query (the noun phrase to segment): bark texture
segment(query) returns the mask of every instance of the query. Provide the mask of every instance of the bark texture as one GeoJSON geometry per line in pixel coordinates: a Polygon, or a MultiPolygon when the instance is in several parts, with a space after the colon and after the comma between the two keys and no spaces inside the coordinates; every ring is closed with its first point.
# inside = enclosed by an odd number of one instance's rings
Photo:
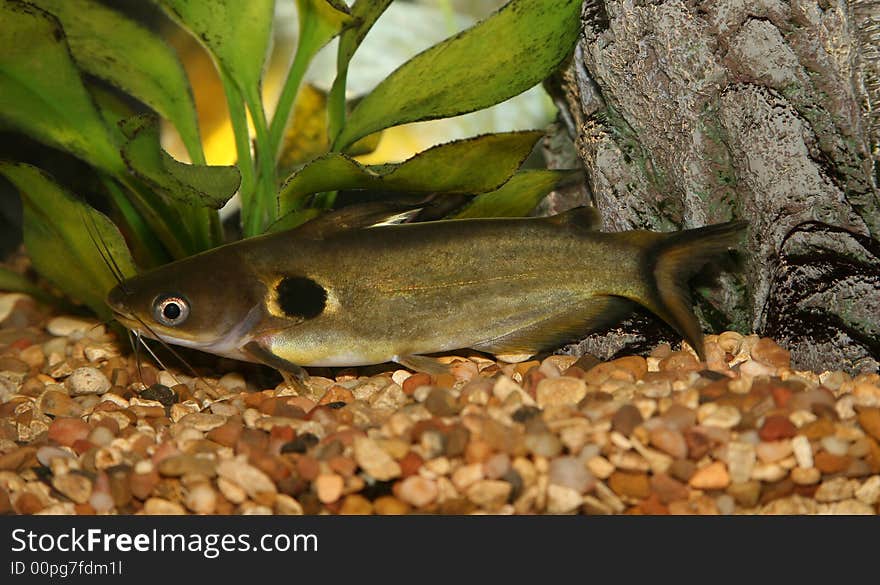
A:
{"type": "MultiPolygon", "coordinates": [[[[555,93],[565,110],[561,124],[574,139],[576,153],[587,172],[587,189],[552,195],[543,208],[554,211],[589,202],[598,207],[606,230],[647,229],[667,231],[744,218],[750,226],[734,272],[701,275],[697,282],[700,312],[707,329],[731,328],[773,336],[789,348],[796,368],[876,370],[880,364],[880,145],[880,1],[751,0],[657,1],[586,0],[582,36],[572,63],[557,81],[555,93]]],[[[573,350],[609,354],[670,333],[645,316],[638,316],[622,327],[587,339],[573,350]]]]}

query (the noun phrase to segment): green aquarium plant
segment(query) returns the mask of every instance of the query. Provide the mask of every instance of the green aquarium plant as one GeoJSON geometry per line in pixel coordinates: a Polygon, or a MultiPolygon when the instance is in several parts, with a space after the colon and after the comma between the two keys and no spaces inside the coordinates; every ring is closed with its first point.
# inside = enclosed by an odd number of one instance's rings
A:
{"type": "MultiPolygon", "coordinates": [[[[455,213],[463,217],[526,215],[566,175],[563,171],[519,169],[542,132],[512,132],[484,135],[436,146],[398,164],[364,165],[352,158],[376,142],[376,135],[384,129],[411,122],[450,117],[487,108],[523,92],[544,80],[571,54],[579,31],[580,0],[513,0],[476,25],[432,47],[402,65],[352,107],[346,99],[346,82],[350,61],[368,32],[392,0],[357,0],[349,6],[337,0],[295,0],[300,26],[297,47],[276,107],[270,112],[260,89],[272,34],[275,0],[151,0],[179,26],[194,36],[211,56],[221,79],[235,137],[238,164],[231,166],[206,165],[189,81],[175,52],[158,33],[95,0],[0,0],[0,125],[82,160],[91,168],[90,184],[98,184],[111,212],[106,215],[86,203],[82,194],[61,186],[47,170],[14,161],[0,161],[0,172],[22,195],[25,245],[36,270],[65,294],[103,317],[110,316],[104,298],[115,283],[114,271],[126,276],[224,244],[218,211],[237,192],[241,201],[241,233],[246,237],[296,226],[333,207],[336,192],[471,195],[471,204],[455,213]],[[320,149],[306,148],[301,158],[282,157],[305,74],[317,51],[339,36],[335,80],[320,113],[328,133],[320,149]],[[189,162],[178,161],[161,148],[159,119],[174,126],[189,154],[189,162]],[[129,97],[145,107],[136,111],[129,97]]],[[[8,273],[0,282],[17,289],[31,286],[8,273]]]]}

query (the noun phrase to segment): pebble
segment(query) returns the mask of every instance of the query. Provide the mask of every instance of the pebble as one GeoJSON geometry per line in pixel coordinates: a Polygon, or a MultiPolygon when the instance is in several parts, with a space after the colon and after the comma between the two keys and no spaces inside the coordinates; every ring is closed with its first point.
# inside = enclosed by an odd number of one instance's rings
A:
{"type": "Polygon", "coordinates": [[[383,515],[402,515],[408,513],[410,509],[409,505],[392,496],[383,496],[376,499],[373,503],[373,508],[376,514],[383,515]]]}
{"type": "Polygon", "coordinates": [[[595,479],[580,459],[568,456],[570,457],[559,457],[554,459],[550,462],[549,473],[549,481],[550,485],[564,486],[573,490],[579,494],[583,494],[592,490],[595,484],[595,479]]]}
{"type": "Polygon", "coordinates": [[[626,437],[630,436],[636,427],[643,422],[642,416],[639,410],[634,405],[626,404],[618,409],[612,417],[612,424],[611,428],[626,437]]]}
{"type": "Polygon", "coordinates": [[[71,446],[77,441],[86,439],[91,431],[91,429],[87,423],[78,418],[57,418],[50,425],[48,431],[48,438],[64,446],[71,446]]]}
{"type": "Polygon", "coordinates": [[[792,439],[792,449],[797,462],[798,466],[802,468],[811,468],[814,464],[812,448],[808,439],[802,435],[798,435],[792,439]]]}
{"type": "Polygon", "coordinates": [[[77,473],[67,473],[67,474],[55,476],[52,481],[53,487],[76,503],[81,504],[87,502],[91,496],[92,488],[92,482],[84,475],[77,473]]]}
{"type": "Polygon", "coordinates": [[[83,414],[84,409],[66,393],[53,390],[48,390],[40,397],[39,406],[44,413],[54,417],[79,417],[83,414]]]}
{"type": "Polygon", "coordinates": [[[168,477],[180,477],[189,474],[195,474],[204,476],[209,478],[214,477],[217,473],[216,464],[212,459],[185,454],[164,458],[158,465],[158,470],[161,475],[168,477]]]}
{"type": "Polygon", "coordinates": [[[511,493],[512,485],[506,481],[485,479],[474,482],[466,491],[467,498],[476,505],[489,511],[498,511],[506,502],[511,493]]]}
{"type": "Polygon", "coordinates": [[[184,508],[179,504],[162,498],[152,497],[145,502],[143,510],[146,515],[183,515],[186,513],[184,508]]]}
{"type": "Polygon", "coordinates": [[[619,471],[615,471],[609,478],[608,485],[613,492],[621,496],[637,499],[643,499],[648,497],[650,493],[650,482],[646,473],[636,473],[619,471]]]}
{"type": "Polygon", "coordinates": [[[196,513],[208,515],[213,514],[216,509],[217,503],[217,495],[213,488],[208,483],[200,482],[188,489],[184,499],[184,503],[187,508],[196,513]]]}
{"type": "Polygon", "coordinates": [[[99,370],[95,368],[86,366],[74,369],[65,382],[65,386],[69,389],[71,396],[77,396],[93,394],[103,394],[110,390],[112,385],[109,379],[99,370]]]}
{"type": "Polygon", "coordinates": [[[727,457],[728,470],[731,482],[736,483],[743,483],[748,481],[751,477],[757,457],[755,446],[749,443],[737,442],[732,442],[728,444],[727,457]]]}
{"type": "Polygon", "coordinates": [[[699,468],[689,480],[689,485],[694,488],[706,490],[723,489],[730,485],[731,479],[728,471],[723,462],[717,461],[705,467],[699,468]]]}
{"type": "Polygon", "coordinates": [[[368,474],[375,479],[382,481],[386,481],[401,476],[401,466],[377,445],[374,440],[364,437],[356,437],[353,446],[355,459],[360,467],[368,474]]]}
{"type": "Polygon", "coordinates": [[[876,505],[880,500],[880,475],[874,475],[868,479],[860,486],[855,491],[855,497],[864,504],[871,506],[876,505]]]}
{"type": "Polygon", "coordinates": [[[821,478],[821,473],[817,468],[813,467],[803,468],[805,467],[796,467],[790,471],[791,480],[798,485],[812,485],[818,483],[821,478]]]}
{"type": "Polygon", "coordinates": [[[52,460],[58,459],[72,460],[76,458],[68,451],[58,447],[48,446],[44,446],[37,449],[36,454],[37,459],[44,467],[50,467],[52,460]]]}
{"type": "Polygon", "coordinates": [[[583,501],[582,492],[576,489],[557,484],[551,483],[547,489],[547,501],[546,512],[549,514],[569,514],[577,511],[583,501]]]}
{"type": "Polygon", "coordinates": [[[764,441],[776,441],[782,439],[790,438],[797,434],[797,429],[793,423],[787,417],[780,415],[767,416],[759,431],[760,438],[764,441]]]}
{"type": "Polygon", "coordinates": [[[424,507],[436,500],[439,492],[436,482],[432,480],[416,475],[405,478],[399,485],[398,497],[403,501],[415,507],[420,508],[424,507]]]}
{"type": "Polygon", "coordinates": [[[322,503],[327,504],[335,502],[341,497],[345,483],[343,477],[334,473],[332,474],[320,474],[314,481],[315,488],[318,498],[322,503]]]}
{"type": "Polygon", "coordinates": [[[585,382],[581,379],[564,376],[556,378],[545,378],[538,383],[536,390],[536,400],[539,407],[544,408],[549,406],[568,405],[574,405],[581,401],[587,394],[587,387],[585,382]]]}
{"type": "Polygon", "coordinates": [[[668,428],[664,426],[652,430],[650,434],[650,444],[676,459],[684,459],[687,455],[687,444],[681,432],[677,430],[668,428]]]}
{"type": "Polygon", "coordinates": [[[46,328],[51,335],[58,337],[67,337],[74,333],[80,332],[84,333],[91,329],[97,325],[95,321],[69,316],[59,316],[53,318],[47,323],[46,328]]]}
{"type": "Polygon", "coordinates": [[[880,441],[880,408],[863,408],[857,415],[858,422],[863,429],[876,440],[880,441]]]}
{"type": "Polygon", "coordinates": [[[460,409],[456,403],[456,400],[448,390],[441,388],[433,388],[428,395],[424,402],[426,409],[432,414],[436,416],[445,417],[452,416],[458,413],[460,409]]]}
{"type": "Polygon", "coordinates": [[[234,483],[245,490],[248,495],[253,498],[265,493],[269,493],[273,494],[277,492],[274,482],[262,471],[252,466],[240,459],[222,461],[217,466],[217,474],[222,478],[234,483]]]}
{"type": "Polygon", "coordinates": [[[832,479],[822,482],[817,489],[814,495],[815,500],[819,502],[835,502],[851,498],[859,484],[857,481],[841,477],[837,477],[832,479]]]}
{"type": "Polygon", "coordinates": [[[759,459],[764,463],[773,463],[781,460],[792,454],[793,450],[791,441],[787,440],[780,440],[778,441],[765,441],[758,444],[755,448],[756,453],[759,459]]]}

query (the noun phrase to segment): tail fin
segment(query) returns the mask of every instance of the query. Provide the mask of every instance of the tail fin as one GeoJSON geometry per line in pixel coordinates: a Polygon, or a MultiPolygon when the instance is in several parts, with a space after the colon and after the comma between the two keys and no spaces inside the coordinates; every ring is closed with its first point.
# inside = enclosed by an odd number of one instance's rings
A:
{"type": "Polygon", "coordinates": [[[700,324],[693,311],[688,282],[690,278],[712,258],[735,246],[747,223],[743,221],[734,221],[668,234],[664,234],[645,250],[643,258],[645,273],[654,276],[649,299],[636,299],[671,325],[695,350],[701,358],[705,358],[703,348],[703,334],[700,324]]]}

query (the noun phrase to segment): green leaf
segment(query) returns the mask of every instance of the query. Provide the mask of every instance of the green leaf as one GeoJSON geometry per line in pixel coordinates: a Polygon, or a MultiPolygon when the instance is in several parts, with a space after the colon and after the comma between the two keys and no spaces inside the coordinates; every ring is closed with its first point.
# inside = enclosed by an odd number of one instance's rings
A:
{"type": "Polygon", "coordinates": [[[0,118],[13,127],[48,145],[65,150],[95,166],[112,174],[124,172],[125,167],[106,127],[83,84],[68,48],[62,28],[54,17],[34,6],[11,0],[0,0],[0,118]]]}
{"type": "Polygon", "coordinates": [[[311,162],[290,177],[279,194],[282,212],[298,209],[304,197],[314,193],[347,189],[363,189],[412,192],[481,193],[495,189],[508,180],[529,154],[542,133],[534,131],[491,134],[435,146],[401,163],[384,165],[364,166],[342,153],[329,153],[311,162]]]}
{"type": "Polygon", "coordinates": [[[274,0],[154,0],[206,47],[226,74],[237,84],[240,92],[246,95],[259,87],[268,50],[274,10],[274,0]]]}
{"type": "Polygon", "coordinates": [[[25,164],[0,162],[0,173],[6,176],[21,193],[24,213],[24,244],[37,271],[74,299],[85,304],[102,318],[110,317],[110,311],[105,302],[106,293],[118,283],[108,263],[111,258],[125,278],[135,274],[136,270],[123,238],[114,224],[105,216],[60,188],[55,182],[39,169],[25,164]],[[102,258],[102,251],[107,255],[107,263],[102,258]]]}
{"type": "Polygon", "coordinates": [[[271,152],[277,156],[284,132],[287,126],[297,93],[308,67],[318,50],[336,36],[352,21],[347,6],[335,0],[296,0],[299,23],[299,33],[296,52],[284,84],[269,131],[271,152]]]}
{"type": "Polygon", "coordinates": [[[112,84],[142,101],[171,122],[178,130],[193,161],[204,163],[197,122],[196,112],[188,80],[175,52],[158,36],[129,19],[93,0],[29,0],[58,18],[64,29],[74,60],[83,70],[112,84]]]}
{"type": "Polygon", "coordinates": [[[273,233],[293,229],[317,217],[322,214],[323,210],[316,208],[309,208],[307,209],[293,211],[284,215],[268,226],[264,233],[273,233]]]}
{"type": "Polygon", "coordinates": [[[353,19],[353,25],[345,30],[340,37],[337,55],[337,74],[330,91],[329,98],[330,108],[328,112],[330,140],[335,141],[344,123],[345,111],[347,77],[349,64],[357,49],[374,24],[393,0],[358,0],[351,6],[351,12],[353,19]]]}
{"type": "Polygon", "coordinates": [[[559,184],[579,172],[570,170],[525,170],[517,173],[508,181],[497,190],[479,195],[473,199],[469,205],[456,216],[456,218],[508,217],[520,217],[528,215],[546,195],[559,186],[559,184]]]}
{"type": "Polygon", "coordinates": [[[130,139],[122,148],[122,154],[126,163],[134,174],[169,199],[193,206],[199,206],[219,209],[234,195],[240,184],[241,176],[236,166],[189,165],[176,160],[161,149],[156,118],[151,115],[141,115],[128,120],[123,124],[123,130],[130,139]]]}
{"type": "Polygon", "coordinates": [[[571,54],[580,29],[581,0],[512,0],[497,12],[477,25],[421,53],[397,69],[358,104],[334,143],[334,150],[339,150],[370,133],[403,123],[447,117],[475,111],[501,102],[530,88],[547,77],[571,54]]]}

